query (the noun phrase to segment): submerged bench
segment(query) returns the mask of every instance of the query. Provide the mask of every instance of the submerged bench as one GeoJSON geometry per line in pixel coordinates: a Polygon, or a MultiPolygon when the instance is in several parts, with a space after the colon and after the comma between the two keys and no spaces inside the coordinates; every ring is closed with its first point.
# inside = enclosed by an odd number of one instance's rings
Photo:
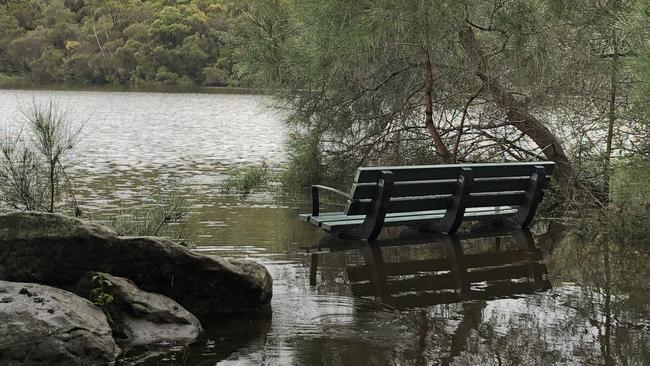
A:
{"type": "Polygon", "coordinates": [[[318,185],[312,186],[312,213],[298,215],[300,219],[343,238],[374,240],[384,226],[414,226],[421,230],[454,233],[463,221],[478,221],[498,218],[516,226],[527,227],[532,219],[555,166],[554,162],[513,162],[509,163],[453,164],[418,166],[359,167],[349,194],[334,188],[318,185]],[[343,212],[320,212],[319,190],[331,191],[348,199],[343,212]]]}

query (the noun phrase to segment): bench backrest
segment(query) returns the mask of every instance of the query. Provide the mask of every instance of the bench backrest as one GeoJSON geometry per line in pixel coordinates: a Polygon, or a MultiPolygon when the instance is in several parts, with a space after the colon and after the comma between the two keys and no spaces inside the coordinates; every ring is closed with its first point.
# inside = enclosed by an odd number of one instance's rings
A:
{"type": "Polygon", "coordinates": [[[444,209],[448,207],[451,195],[455,192],[458,178],[463,168],[471,168],[474,176],[474,181],[471,187],[469,201],[467,207],[512,206],[521,204],[525,197],[525,192],[530,183],[530,178],[536,166],[543,166],[547,177],[551,176],[556,164],[552,162],[514,162],[509,163],[446,164],[442,165],[412,166],[362,167],[357,170],[351,192],[352,200],[345,209],[348,215],[365,214],[375,193],[378,180],[382,171],[392,171],[395,182],[387,212],[393,213],[422,211],[444,209]]]}

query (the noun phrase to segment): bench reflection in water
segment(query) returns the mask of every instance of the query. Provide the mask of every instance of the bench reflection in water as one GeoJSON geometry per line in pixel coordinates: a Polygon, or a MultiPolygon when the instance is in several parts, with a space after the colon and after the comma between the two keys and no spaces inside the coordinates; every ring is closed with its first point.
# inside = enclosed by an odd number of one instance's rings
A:
{"type": "Polygon", "coordinates": [[[363,265],[345,265],[345,270],[353,295],[361,297],[369,297],[396,308],[410,308],[480,299],[485,300],[540,292],[551,288],[541,250],[535,247],[533,236],[526,228],[499,232],[468,232],[461,235],[428,234],[405,230],[395,236],[372,242],[345,240],[330,236],[325,237],[315,246],[307,249],[311,255],[310,284],[316,286],[319,257],[328,253],[344,251],[357,251],[363,259],[363,265]],[[439,255],[424,259],[419,255],[404,259],[402,254],[397,262],[386,260],[384,251],[392,249],[400,253],[413,252],[406,249],[410,246],[424,247],[437,246],[440,250],[439,255]],[[463,242],[476,241],[482,242],[479,253],[473,245],[467,246],[472,253],[463,254],[463,242]]]}

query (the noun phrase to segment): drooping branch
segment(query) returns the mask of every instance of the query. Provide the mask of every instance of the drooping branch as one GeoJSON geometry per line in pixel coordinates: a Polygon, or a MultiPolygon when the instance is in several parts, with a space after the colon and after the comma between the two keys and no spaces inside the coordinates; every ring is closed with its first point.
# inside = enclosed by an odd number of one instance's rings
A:
{"type": "Polygon", "coordinates": [[[443,162],[451,162],[451,155],[447,147],[441,137],[433,121],[433,71],[429,55],[427,52],[426,57],[426,61],[424,64],[424,69],[425,91],[424,95],[425,103],[425,125],[434,142],[437,151],[443,162]]]}
{"type": "Polygon", "coordinates": [[[468,110],[471,104],[482,92],[485,84],[482,84],[479,90],[470,96],[465,105],[463,110],[461,119],[455,144],[453,150],[453,154],[452,159],[455,164],[457,162],[459,147],[463,132],[465,121],[467,116],[468,110]]]}
{"type": "Polygon", "coordinates": [[[505,86],[500,83],[498,77],[491,75],[487,57],[485,57],[472,28],[468,26],[463,26],[459,33],[461,45],[476,68],[476,74],[485,85],[495,104],[505,111],[508,123],[527,135],[530,139],[540,147],[553,146],[543,152],[545,156],[557,164],[556,175],[561,181],[568,182],[576,175],[559,139],[550,130],[546,125],[529,111],[526,105],[517,100],[512,92],[508,91],[505,86]]]}

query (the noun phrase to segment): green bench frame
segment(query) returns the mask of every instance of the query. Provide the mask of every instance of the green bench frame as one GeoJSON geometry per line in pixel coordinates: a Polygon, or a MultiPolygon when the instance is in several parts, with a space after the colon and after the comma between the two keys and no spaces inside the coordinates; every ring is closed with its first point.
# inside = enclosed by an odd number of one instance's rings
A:
{"type": "Polygon", "coordinates": [[[537,207],[543,197],[543,191],[547,186],[555,166],[554,162],[512,162],[500,163],[455,164],[417,166],[362,167],[357,170],[351,190],[349,194],[334,188],[320,185],[312,185],[312,213],[298,215],[299,219],[310,223],[342,238],[375,240],[384,226],[412,226],[424,231],[454,233],[463,221],[482,221],[496,218],[511,226],[528,227],[533,218],[537,207]],[[319,193],[322,189],[347,198],[345,210],[341,212],[320,212],[319,193]]]}

